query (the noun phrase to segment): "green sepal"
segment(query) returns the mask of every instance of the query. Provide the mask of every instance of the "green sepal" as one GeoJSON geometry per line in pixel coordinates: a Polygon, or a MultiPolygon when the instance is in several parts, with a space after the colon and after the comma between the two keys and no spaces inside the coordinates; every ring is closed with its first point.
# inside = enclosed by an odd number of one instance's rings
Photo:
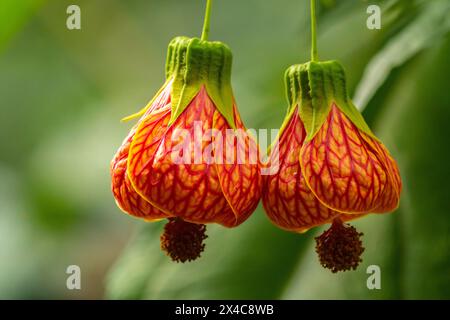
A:
{"type": "Polygon", "coordinates": [[[189,104],[198,93],[203,85],[206,91],[220,113],[224,116],[231,128],[235,128],[234,113],[233,109],[234,99],[231,84],[231,76],[232,54],[228,46],[220,42],[213,42],[201,40],[197,38],[177,37],[169,43],[166,67],[166,79],[173,78],[173,84],[171,94],[172,112],[169,124],[173,123],[189,104]]]}
{"type": "Polygon", "coordinates": [[[368,126],[364,119],[351,100],[348,95],[346,84],[346,79],[344,70],[340,63],[336,61],[316,62],[312,61],[304,64],[294,65],[288,68],[285,74],[286,89],[287,97],[289,104],[288,115],[293,107],[299,106],[299,114],[307,132],[306,141],[311,140],[317,133],[325,121],[331,109],[333,103],[362,131],[374,138],[377,139],[368,126]]]}

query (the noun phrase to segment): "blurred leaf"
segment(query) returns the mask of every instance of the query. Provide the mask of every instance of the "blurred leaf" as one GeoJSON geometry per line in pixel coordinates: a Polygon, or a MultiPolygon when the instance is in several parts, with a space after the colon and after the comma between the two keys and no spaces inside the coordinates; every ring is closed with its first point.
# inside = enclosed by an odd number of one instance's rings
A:
{"type": "Polygon", "coordinates": [[[35,11],[39,6],[43,4],[44,0],[2,0],[0,3],[0,53],[8,41],[20,28],[35,11]]]}
{"type": "Polygon", "coordinates": [[[367,67],[360,83],[356,91],[354,101],[359,108],[363,110],[367,104],[386,80],[393,69],[400,66],[420,52],[433,44],[444,35],[450,31],[450,2],[447,0],[435,0],[430,2],[427,6],[423,6],[420,16],[412,22],[401,32],[391,39],[379,53],[375,55],[367,67]]]}
{"type": "Polygon", "coordinates": [[[389,146],[395,146],[404,182],[403,202],[399,211],[398,226],[399,251],[396,259],[401,271],[399,275],[402,282],[402,298],[417,299],[450,299],[450,221],[449,217],[450,203],[447,199],[450,192],[448,181],[450,174],[450,167],[446,164],[450,162],[450,151],[448,147],[450,108],[450,92],[447,87],[450,82],[450,65],[447,60],[450,55],[450,35],[443,41],[436,42],[431,50],[417,61],[413,61],[397,86],[390,88],[392,92],[387,96],[383,113],[376,121],[376,125],[389,146]]]}
{"type": "Polygon", "coordinates": [[[207,248],[201,258],[192,263],[182,264],[174,263],[160,251],[159,236],[162,230],[162,223],[147,225],[139,230],[137,236],[108,278],[107,297],[117,299],[187,299],[244,299],[250,297],[258,299],[270,299],[277,298],[283,290],[291,275],[293,266],[304,248],[307,238],[284,232],[272,226],[264,216],[262,208],[258,208],[252,219],[238,228],[229,230],[216,226],[208,226],[207,248]]]}

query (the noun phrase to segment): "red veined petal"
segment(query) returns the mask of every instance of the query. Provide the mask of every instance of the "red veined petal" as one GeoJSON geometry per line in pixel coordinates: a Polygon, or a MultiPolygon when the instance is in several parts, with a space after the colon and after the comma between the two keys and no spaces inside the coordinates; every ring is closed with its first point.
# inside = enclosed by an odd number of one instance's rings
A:
{"type": "Polygon", "coordinates": [[[213,127],[218,130],[219,138],[221,141],[216,147],[214,151],[215,165],[221,186],[223,192],[236,217],[236,226],[246,220],[256,208],[261,196],[262,181],[260,173],[259,160],[259,150],[254,139],[249,134],[241,121],[240,116],[235,106],[234,108],[234,114],[236,130],[231,129],[225,118],[216,110],[214,114],[213,127]]]}
{"type": "Polygon", "coordinates": [[[386,186],[383,195],[382,199],[377,207],[376,212],[387,212],[395,210],[399,206],[400,195],[402,187],[402,184],[398,167],[396,161],[392,157],[389,152],[383,144],[362,133],[362,137],[363,137],[367,144],[377,151],[380,160],[382,160],[385,166],[388,176],[389,182],[386,186]]]}
{"type": "Polygon", "coordinates": [[[263,205],[271,221],[278,226],[291,231],[304,232],[315,226],[324,224],[332,221],[339,213],[330,209],[322,204],[311,191],[305,181],[299,161],[300,151],[306,135],[305,129],[297,112],[295,111],[281,135],[278,141],[278,153],[276,147],[272,149],[270,161],[272,164],[276,163],[276,157],[279,157],[279,169],[277,173],[272,175],[264,176],[265,182],[263,196],[263,205]]]}
{"type": "MultiPolygon", "coordinates": [[[[127,165],[130,146],[134,138],[139,123],[133,127],[114,157],[111,163],[112,191],[118,206],[125,212],[131,215],[136,216],[151,221],[169,217],[169,215],[156,208],[138,194],[132,185],[127,174],[127,165]]],[[[160,92],[148,106],[144,109],[145,111],[141,119],[148,116],[166,106],[170,103],[170,93],[172,81],[169,81],[160,91],[160,92]]]]}
{"type": "Polygon", "coordinates": [[[380,153],[367,142],[368,136],[362,132],[333,104],[327,119],[312,140],[306,143],[301,150],[300,161],[308,185],[319,200],[327,206],[334,210],[345,213],[364,213],[377,212],[385,207],[381,205],[390,192],[385,191],[392,187],[392,182],[383,157],[380,157],[380,153]]]}
{"type": "Polygon", "coordinates": [[[111,163],[112,191],[118,206],[125,212],[131,215],[151,221],[168,217],[168,215],[153,206],[145,200],[135,191],[130,182],[126,173],[127,169],[127,161],[130,145],[134,135],[136,127],[134,127],[117,152],[111,163]]]}
{"type": "Polygon", "coordinates": [[[235,217],[222,192],[215,167],[202,161],[198,165],[195,161],[199,154],[203,155],[204,150],[207,146],[207,142],[202,142],[200,148],[195,149],[195,122],[201,126],[203,130],[211,129],[213,116],[215,109],[203,86],[197,95],[179,117],[169,126],[170,108],[162,110],[165,114],[157,125],[152,117],[144,119],[137,129],[136,136],[131,147],[128,169],[129,177],[137,191],[151,203],[165,212],[169,212],[189,222],[200,223],[216,222],[228,226],[235,226],[235,217]],[[183,163],[177,163],[172,160],[175,155],[184,158],[183,163]]]}

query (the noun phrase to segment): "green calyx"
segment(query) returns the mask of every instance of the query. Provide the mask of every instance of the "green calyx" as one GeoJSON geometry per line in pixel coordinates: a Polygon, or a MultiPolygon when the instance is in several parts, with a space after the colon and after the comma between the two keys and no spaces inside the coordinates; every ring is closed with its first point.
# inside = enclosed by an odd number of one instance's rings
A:
{"type": "Polygon", "coordinates": [[[214,103],[219,112],[224,116],[231,128],[235,128],[234,114],[233,110],[234,100],[231,84],[231,76],[232,54],[228,46],[220,42],[212,42],[196,38],[176,37],[169,43],[166,67],[166,79],[173,78],[173,83],[171,95],[172,111],[170,123],[174,122],[204,86],[209,96],[214,103]]]}
{"type": "Polygon", "coordinates": [[[292,114],[293,110],[298,107],[300,117],[304,125],[307,134],[306,141],[311,140],[317,133],[325,121],[330,111],[333,103],[361,130],[372,137],[376,138],[373,134],[362,116],[349,97],[347,92],[345,72],[340,63],[336,61],[331,61],[319,62],[311,61],[305,64],[293,65],[286,70],[285,77],[287,98],[289,103],[288,116],[292,114]]]}

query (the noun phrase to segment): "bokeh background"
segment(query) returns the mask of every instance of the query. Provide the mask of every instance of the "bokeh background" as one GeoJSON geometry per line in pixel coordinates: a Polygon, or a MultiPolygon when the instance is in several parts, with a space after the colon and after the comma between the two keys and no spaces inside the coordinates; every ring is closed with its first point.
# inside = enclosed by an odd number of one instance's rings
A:
{"type": "MultiPolygon", "coordinates": [[[[400,208],[393,214],[366,217],[354,223],[364,234],[364,261],[356,272],[332,274],[320,266],[314,252],[314,237],[324,229],[316,228],[303,235],[285,232],[271,225],[260,206],[248,221],[238,228],[230,230],[217,226],[209,226],[206,253],[197,261],[185,265],[171,263],[159,249],[159,237],[163,223],[147,224],[122,214],[116,206],[110,191],[109,162],[132,123],[120,123],[119,119],[140,109],[164,83],[164,62],[168,42],[177,35],[199,36],[205,4],[200,0],[0,0],[0,298],[82,298],[193,299],[197,298],[376,299],[450,298],[450,35],[450,0],[387,0],[383,1],[341,0],[319,0],[319,54],[322,59],[338,59],[346,66],[350,90],[370,125],[398,160],[404,183],[400,208]],[[66,290],[66,267],[72,264],[80,265],[82,272],[82,290],[66,290]],[[366,26],[368,4],[379,4],[382,9],[382,30],[368,30],[366,26]],[[82,30],[66,29],[66,9],[72,3],[81,7],[82,30]],[[380,265],[382,274],[382,290],[368,290],[366,268],[373,264],[380,265]]],[[[214,0],[210,39],[225,41],[234,51],[233,82],[235,94],[243,119],[248,127],[273,129],[280,127],[286,108],[282,74],[289,65],[307,61],[309,53],[309,0],[214,0]]]]}

